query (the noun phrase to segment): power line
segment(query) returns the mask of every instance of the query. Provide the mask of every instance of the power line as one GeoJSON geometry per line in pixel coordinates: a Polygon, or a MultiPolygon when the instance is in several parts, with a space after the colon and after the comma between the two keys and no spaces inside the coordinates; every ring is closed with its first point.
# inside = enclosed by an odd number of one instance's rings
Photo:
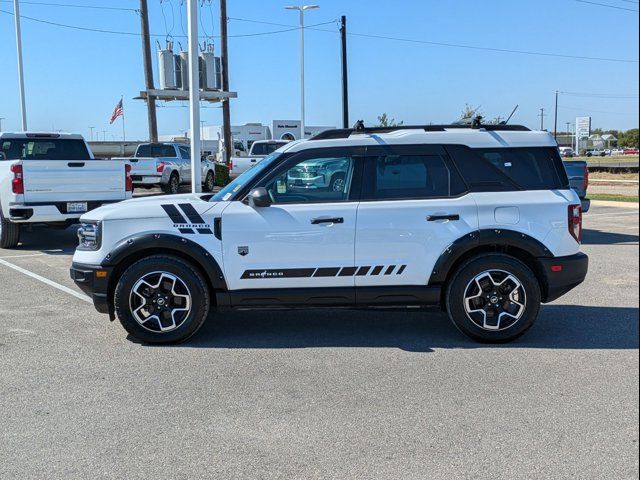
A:
{"type": "MultiPolygon", "coordinates": [[[[140,36],[141,34],[137,32],[129,32],[92,28],[53,22],[24,15],[20,15],[20,18],[36,22],[59,27],[91,32],[131,36],[140,36]]],[[[269,35],[283,33],[291,31],[299,30],[300,27],[292,27],[287,29],[274,31],[243,34],[229,35],[229,37],[237,38],[269,35]]],[[[304,28],[311,28],[328,24],[334,21],[316,24],[304,28]]],[[[13,12],[2,10],[0,8],[0,13],[7,14],[13,16],[13,12]]],[[[167,35],[151,34],[152,37],[164,37],[167,35]]],[[[186,38],[186,35],[178,35],[175,37],[186,38]]],[[[205,36],[200,36],[200,38],[208,38],[205,36]]],[[[213,36],[219,38],[219,35],[213,36]]]]}
{"type": "MultiPolygon", "coordinates": [[[[138,12],[138,10],[134,8],[116,7],[101,6],[81,4],[67,4],[61,3],[45,2],[27,1],[21,0],[20,4],[29,5],[47,6],[72,8],[93,9],[104,10],[125,11],[138,12]]],[[[0,0],[0,3],[13,3],[13,0],[0,0]]]]}
{"type": "MultiPolygon", "coordinates": [[[[604,7],[620,10],[635,12],[639,12],[639,10],[624,7],[606,4],[599,3],[586,0],[575,0],[575,1],[580,3],[587,4],[604,7]]],[[[634,2],[629,2],[632,3],[634,2]]]]}
{"type": "Polygon", "coordinates": [[[599,110],[595,110],[588,107],[579,107],[559,105],[559,109],[571,110],[576,111],[592,113],[598,113],[615,115],[636,116],[636,113],[632,113],[626,112],[627,113],[619,112],[605,111],[599,110]]]}
{"type": "Polygon", "coordinates": [[[563,95],[578,97],[591,98],[614,99],[635,99],[639,98],[639,94],[618,94],[596,93],[585,93],[571,92],[559,91],[563,95]]]}

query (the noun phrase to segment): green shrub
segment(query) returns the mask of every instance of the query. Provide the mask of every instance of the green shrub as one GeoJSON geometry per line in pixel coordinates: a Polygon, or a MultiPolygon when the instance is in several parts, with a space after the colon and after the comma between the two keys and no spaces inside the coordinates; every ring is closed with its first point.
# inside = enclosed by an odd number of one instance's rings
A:
{"type": "Polygon", "coordinates": [[[227,185],[230,181],[228,165],[217,163],[215,165],[215,182],[217,186],[223,187],[227,185]]]}

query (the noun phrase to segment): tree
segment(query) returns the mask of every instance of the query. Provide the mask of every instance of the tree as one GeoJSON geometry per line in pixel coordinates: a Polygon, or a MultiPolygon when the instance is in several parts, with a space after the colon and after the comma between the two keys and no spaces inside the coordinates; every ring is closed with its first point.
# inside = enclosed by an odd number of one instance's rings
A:
{"type": "Polygon", "coordinates": [[[383,127],[390,127],[401,126],[403,125],[403,121],[396,123],[395,118],[393,118],[389,119],[386,113],[383,113],[383,114],[377,117],[378,121],[378,125],[376,126],[383,127]]]}
{"type": "Polygon", "coordinates": [[[624,132],[620,132],[619,140],[618,145],[622,147],[637,148],[639,147],[640,140],[639,137],[639,128],[631,129],[624,132]]]}
{"type": "Polygon", "coordinates": [[[461,114],[460,121],[468,120],[472,120],[474,118],[479,115],[482,116],[481,106],[474,106],[470,104],[466,103],[464,108],[461,114]]]}

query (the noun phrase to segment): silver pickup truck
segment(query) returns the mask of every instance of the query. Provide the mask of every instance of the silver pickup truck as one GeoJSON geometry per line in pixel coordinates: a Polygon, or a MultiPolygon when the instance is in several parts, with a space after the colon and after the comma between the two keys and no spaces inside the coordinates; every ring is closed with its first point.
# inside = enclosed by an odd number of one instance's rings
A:
{"type": "MultiPolygon", "coordinates": [[[[191,183],[191,170],[190,147],[186,145],[177,143],[145,143],[138,146],[133,157],[124,159],[131,165],[131,176],[134,187],[150,188],[158,186],[167,194],[178,194],[180,185],[191,183]]],[[[211,192],[215,186],[215,165],[213,161],[201,158],[203,191],[211,192]]]]}

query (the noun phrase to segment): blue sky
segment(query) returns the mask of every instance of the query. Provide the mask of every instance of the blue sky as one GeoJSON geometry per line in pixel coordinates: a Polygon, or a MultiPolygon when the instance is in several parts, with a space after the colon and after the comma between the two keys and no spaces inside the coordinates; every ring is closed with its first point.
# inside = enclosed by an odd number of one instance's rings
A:
{"type": "MultiPolygon", "coordinates": [[[[539,128],[539,108],[546,109],[545,127],[552,130],[554,91],[627,96],[631,99],[560,95],[559,128],[579,115],[592,115],[594,127],[626,129],[638,126],[638,13],[570,0],[468,0],[450,1],[316,0],[321,8],[307,13],[307,25],[334,21],[346,14],[350,32],[456,44],[636,61],[631,63],[573,59],[465,49],[354,36],[348,37],[351,123],[359,118],[372,125],[382,111],[406,123],[443,123],[456,119],[466,103],[481,105],[486,117],[506,116],[517,103],[520,107],[512,122],[539,128]]],[[[145,104],[133,98],[144,88],[140,37],[81,31],[22,19],[28,122],[31,130],[61,129],[89,135],[89,125],[106,132],[106,139],[121,139],[121,124],[108,125],[109,116],[120,96],[124,94],[128,138],[147,138],[145,104]]],[[[296,119],[299,115],[299,33],[292,31],[268,35],[229,38],[231,89],[238,92],[238,99],[232,101],[232,123],[258,122],[269,123],[273,119],[296,119]]],[[[336,22],[318,28],[335,31],[306,31],[306,57],[307,125],[341,125],[339,34],[336,22]]],[[[135,12],[36,5],[22,0],[21,15],[57,23],[99,29],[139,33],[139,17],[135,12]]],[[[0,12],[0,114],[3,130],[18,130],[20,125],[13,16],[0,12]]],[[[297,26],[297,13],[284,10],[287,0],[228,0],[228,17],[297,26]]],[[[178,0],[149,0],[151,26],[155,64],[156,39],[163,43],[166,30],[161,5],[177,42],[186,28],[186,7],[178,0]]],[[[188,108],[158,108],[159,133],[178,133],[188,127],[188,108]]],[[[229,35],[278,31],[285,27],[232,19],[229,24],[229,35]]],[[[137,8],[138,0],[30,0],[34,2],[137,8]]],[[[207,34],[219,34],[218,1],[212,0],[213,23],[206,2],[201,16],[207,34]]],[[[201,110],[207,125],[221,124],[220,108],[201,110]]],[[[593,0],[601,3],[638,11],[636,0],[593,0]]],[[[12,12],[12,2],[1,0],[0,10],[12,12]]]]}

